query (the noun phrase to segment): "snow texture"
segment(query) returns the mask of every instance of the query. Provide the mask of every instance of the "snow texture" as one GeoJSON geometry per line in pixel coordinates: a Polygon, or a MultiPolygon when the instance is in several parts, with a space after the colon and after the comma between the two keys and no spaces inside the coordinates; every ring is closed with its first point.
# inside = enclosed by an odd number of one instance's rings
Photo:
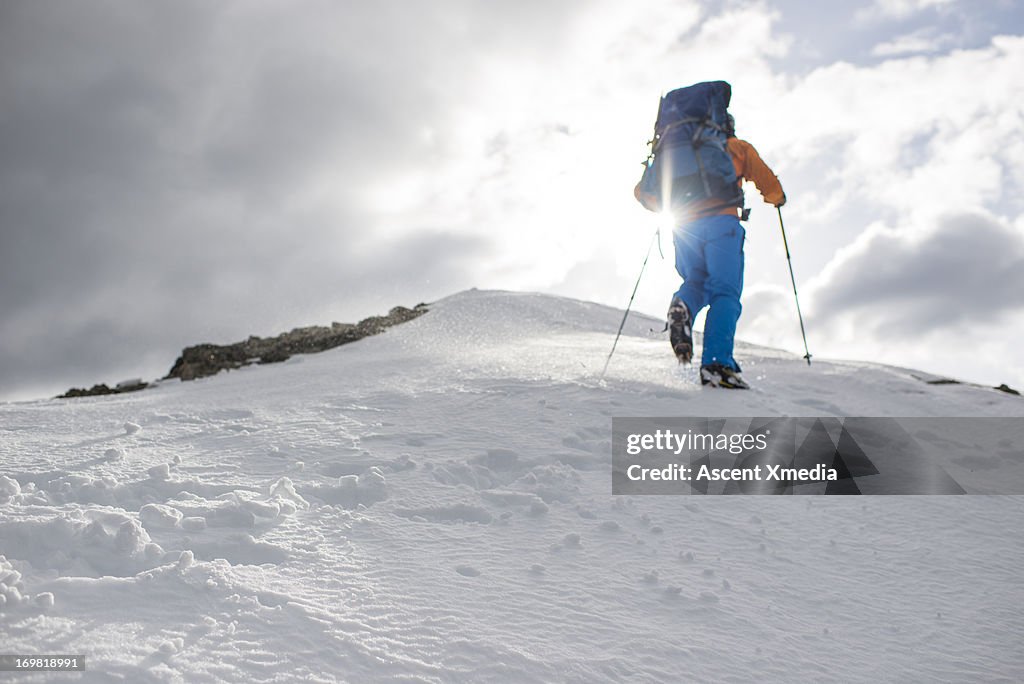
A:
{"type": "MultiPolygon", "coordinates": [[[[855,363],[803,362],[799,355],[741,345],[737,352],[754,390],[744,393],[700,388],[695,370],[677,367],[657,321],[632,315],[604,381],[598,377],[622,311],[551,296],[472,291],[435,303],[428,314],[379,336],[282,363],[124,395],[0,404],[0,642],[3,653],[82,653],[88,671],[74,674],[3,674],[5,681],[256,682],[980,681],[1024,681],[1023,499],[1017,496],[905,497],[612,497],[611,416],[1022,416],[1022,399],[979,387],[925,384],[905,370],[855,363]]],[[[1022,476],[1020,451],[1002,476],[1022,476]]]]}

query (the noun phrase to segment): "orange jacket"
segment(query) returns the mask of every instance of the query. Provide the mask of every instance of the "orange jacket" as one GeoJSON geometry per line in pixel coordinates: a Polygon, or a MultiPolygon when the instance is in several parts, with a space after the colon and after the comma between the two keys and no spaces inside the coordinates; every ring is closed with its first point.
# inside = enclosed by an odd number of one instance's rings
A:
{"type": "MultiPolygon", "coordinates": [[[[762,196],[765,202],[775,206],[779,206],[785,203],[785,194],[779,180],[775,174],[760,157],[755,148],[748,142],[735,137],[730,137],[727,142],[727,148],[732,158],[737,177],[742,185],[743,179],[752,181],[762,196]]],[[[728,211],[724,213],[735,213],[728,211]]]]}
{"type": "MultiPolygon", "coordinates": [[[[766,202],[775,206],[782,206],[786,200],[785,194],[778,178],[761,158],[754,147],[748,142],[735,137],[730,137],[727,142],[727,147],[733,162],[736,175],[741,186],[744,180],[751,180],[766,202]]],[[[685,209],[686,218],[695,218],[714,214],[738,215],[739,208],[731,207],[719,208],[720,200],[710,198],[685,209]]],[[[640,183],[634,188],[634,196],[647,208],[653,211],[659,211],[657,198],[640,192],[640,183]]]]}

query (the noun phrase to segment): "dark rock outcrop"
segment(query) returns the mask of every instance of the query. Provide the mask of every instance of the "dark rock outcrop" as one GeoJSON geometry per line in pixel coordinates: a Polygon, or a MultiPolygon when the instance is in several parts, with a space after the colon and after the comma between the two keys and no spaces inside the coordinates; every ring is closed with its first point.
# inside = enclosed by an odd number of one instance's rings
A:
{"type": "Polygon", "coordinates": [[[255,363],[263,364],[285,361],[294,354],[319,352],[383,332],[388,327],[414,319],[427,311],[426,304],[419,304],[415,308],[395,307],[385,316],[369,317],[356,324],[333,323],[330,327],[314,326],[298,328],[271,338],[250,337],[244,341],[227,345],[201,344],[185,348],[174,364],[166,377],[187,380],[214,375],[222,370],[235,369],[255,363]]]}
{"type": "Polygon", "coordinates": [[[72,388],[56,398],[71,398],[117,394],[138,391],[146,388],[150,385],[138,379],[118,383],[113,389],[105,384],[97,384],[88,389],[82,388],[72,388]]]}
{"type": "MultiPolygon", "coordinates": [[[[387,328],[413,319],[427,312],[427,304],[421,303],[411,309],[399,306],[391,309],[387,315],[369,317],[355,324],[333,323],[330,327],[314,326],[298,328],[271,338],[250,337],[245,341],[227,345],[201,344],[185,348],[164,379],[176,378],[187,380],[214,375],[222,370],[235,369],[255,363],[265,364],[285,361],[294,354],[319,352],[383,332],[387,328]]],[[[112,388],[105,384],[97,384],[88,389],[73,388],[56,398],[71,398],[117,394],[144,389],[152,385],[139,379],[120,382],[112,388]]]]}

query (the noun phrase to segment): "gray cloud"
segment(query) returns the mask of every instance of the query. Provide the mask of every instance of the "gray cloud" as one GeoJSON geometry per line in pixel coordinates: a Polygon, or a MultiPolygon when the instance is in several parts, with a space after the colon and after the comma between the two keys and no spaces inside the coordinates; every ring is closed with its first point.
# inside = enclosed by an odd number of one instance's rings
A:
{"type": "Polygon", "coordinates": [[[427,5],[384,1],[362,9],[345,4],[312,2],[302,8],[246,4],[93,2],[66,5],[14,1],[0,6],[0,314],[5,322],[0,347],[0,397],[17,395],[19,388],[117,380],[110,375],[163,372],[181,346],[207,339],[228,340],[320,320],[326,314],[348,320],[477,285],[489,245],[443,225],[404,226],[402,241],[389,234],[364,200],[366,189],[408,169],[421,169],[454,154],[445,135],[425,142],[423,129],[447,130],[452,111],[471,100],[488,55],[515,45],[520,54],[545,54],[577,8],[572,4],[525,3],[507,11],[459,1],[427,5]],[[306,195],[311,187],[328,188],[312,199],[306,195]]]}
{"type": "Polygon", "coordinates": [[[997,219],[977,212],[943,216],[926,235],[905,236],[895,231],[875,231],[835,262],[823,275],[824,281],[817,284],[813,297],[815,321],[828,323],[856,315],[859,330],[876,335],[918,335],[943,330],[952,331],[967,324],[996,322],[1004,316],[1024,311],[1024,235],[997,219]]]}

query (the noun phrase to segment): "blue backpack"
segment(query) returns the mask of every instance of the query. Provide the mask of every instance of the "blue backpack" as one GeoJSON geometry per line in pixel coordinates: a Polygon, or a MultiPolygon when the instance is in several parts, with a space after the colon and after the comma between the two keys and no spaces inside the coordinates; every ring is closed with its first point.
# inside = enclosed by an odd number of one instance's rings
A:
{"type": "Polygon", "coordinates": [[[727,146],[727,110],[731,97],[731,86],[725,81],[712,81],[674,90],[661,98],[651,148],[638,191],[638,198],[646,208],[656,210],[668,206],[672,209],[683,209],[696,202],[702,202],[701,208],[706,210],[731,206],[742,207],[744,199],[727,146]]]}

